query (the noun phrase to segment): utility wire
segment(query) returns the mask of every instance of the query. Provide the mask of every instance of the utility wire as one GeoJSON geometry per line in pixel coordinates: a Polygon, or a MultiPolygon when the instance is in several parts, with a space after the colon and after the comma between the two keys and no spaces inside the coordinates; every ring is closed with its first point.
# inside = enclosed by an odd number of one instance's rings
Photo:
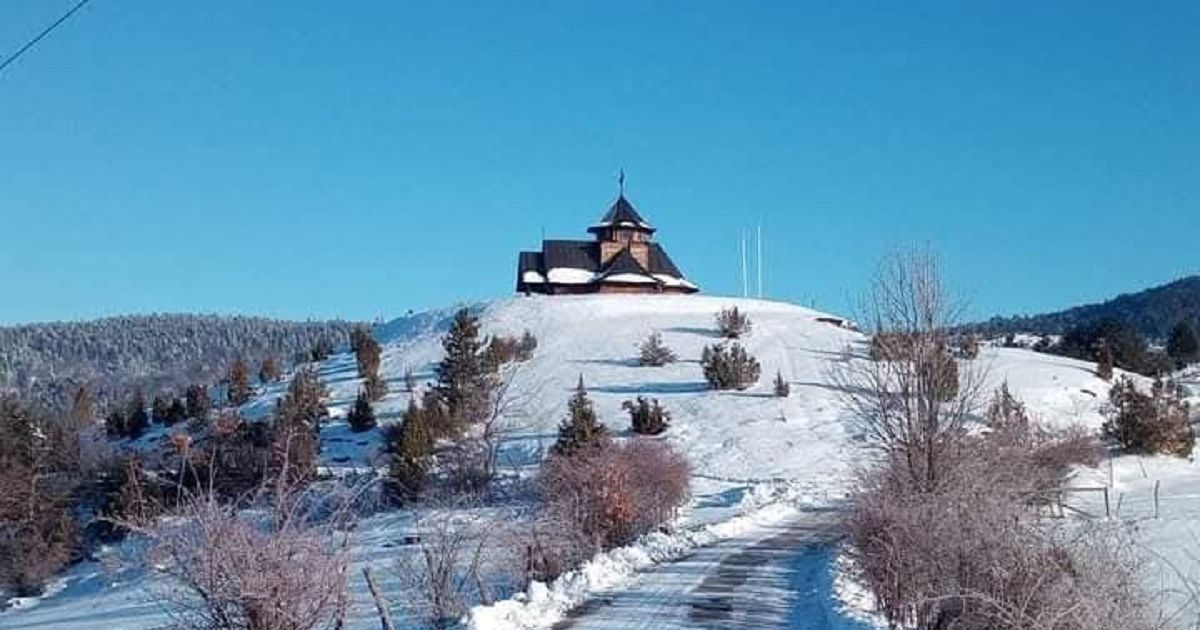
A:
{"type": "Polygon", "coordinates": [[[80,0],[73,7],[15,52],[0,62],[0,72],[10,65],[78,11],[92,0],[80,0]]]}

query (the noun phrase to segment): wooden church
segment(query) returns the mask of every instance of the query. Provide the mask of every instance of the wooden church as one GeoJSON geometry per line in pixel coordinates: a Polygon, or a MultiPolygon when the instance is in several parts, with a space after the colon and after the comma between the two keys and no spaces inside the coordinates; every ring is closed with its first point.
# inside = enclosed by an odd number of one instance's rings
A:
{"type": "Polygon", "coordinates": [[[588,228],[595,240],[544,240],[540,251],[526,251],[519,254],[516,291],[526,294],[653,293],[694,293],[700,289],[686,279],[661,246],[652,240],[656,229],[644,220],[623,194],[623,185],[617,199],[598,223],[588,228]]]}

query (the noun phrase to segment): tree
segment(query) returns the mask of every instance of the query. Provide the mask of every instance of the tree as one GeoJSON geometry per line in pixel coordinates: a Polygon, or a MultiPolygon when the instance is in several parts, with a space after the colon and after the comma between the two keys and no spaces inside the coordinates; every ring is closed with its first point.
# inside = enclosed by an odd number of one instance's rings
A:
{"type": "Polygon", "coordinates": [[[783,377],[781,371],[777,371],[773,386],[773,392],[776,397],[784,398],[790,396],[790,385],[783,377]]]}
{"type": "Polygon", "coordinates": [[[457,312],[448,331],[442,340],[444,358],[435,368],[437,380],[434,388],[438,395],[453,424],[450,428],[455,433],[476,422],[486,413],[494,387],[494,380],[485,365],[483,355],[483,343],[480,338],[478,320],[465,307],[457,312]]]}
{"type": "Polygon", "coordinates": [[[353,432],[363,432],[375,428],[377,424],[375,414],[368,396],[365,391],[360,391],[357,396],[354,404],[347,416],[347,422],[353,432]]]}
{"type": "Polygon", "coordinates": [[[86,383],[79,386],[73,398],[72,405],[68,417],[72,426],[77,430],[81,430],[92,425],[95,421],[96,416],[95,401],[89,386],[86,383]]]}
{"type": "Polygon", "coordinates": [[[319,450],[318,434],[321,420],[329,415],[324,403],[326,392],[314,368],[304,367],[296,372],[285,395],[278,401],[275,412],[271,461],[271,469],[280,483],[290,487],[307,482],[315,476],[319,450]]]}
{"type": "Polygon", "coordinates": [[[1188,407],[1177,384],[1160,379],[1155,380],[1150,394],[1139,392],[1130,377],[1122,377],[1110,388],[1109,417],[1102,428],[1105,436],[1115,441],[1127,452],[1152,454],[1163,453],[1184,457],[1189,456],[1193,449],[1195,438],[1188,416],[1188,407]]]}
{"type": "Polygon", "coordinates": [[[377,376],[381,361],[381,348],[369,329],[365,326],[359,325],[351,333],[351,347],[355,354],[357,368],[359,376],[365,378],[371,375],[377,376]]]}
{"type": "Polygon", "coordinates": [[[1114,362],[1114,356],[1111,348],[1107,343],[1102,340],[1099,345],[1096,358],[1097,362],[1096,375],[1103,380],[1109,381],[1113,378],[1114,362]]]}
{"type": "Polygon", "coordinates": [[[150,425],[150,418],[146,408],[146,401],[141,389],[136,389],[131,398],[129,404],[128,411],[125,417],[124,432],[123,437],[135,439],[139,438],[150,425]]]}
{"type": "Polygon", "coordinates": [[[254,393],[250,380],[249,368],[243,359],[237,358],[230,368],[227,377],[227,401],[234,406],[240,406],[248,402],[254,393]]]}
{"type": "Polygon", "coordinates": [[[662,407],[656,399],[652,400],[639,396],[635,401],[624,401],[622,407],[630,414],[632,432],[641,435],[658,435],[662,433],[668,428],[670,421],[670,413],[662,407]]]}
{"type": "Polygon", "coordinates": [[[887,458],[902,463],[888,471],[905,473],[905,478],[896,481],[927,491],[936,487],[959,451],[968,421],[981,409],[983,377],[975,362],[967,362],[961,369],[948,353],[949,339],[963,307],[950,296],[943,282],[937,258],[929,249],[917,248],[893,254],[884,260],[862,302],[866,317],[861,318],[875,331],[872,354],[878,360],[838,362],[833,366],[832,379],[868,444],[887,458]]]}
{"type": "MultiPolygon", "coordinates": [[[[424,409],[419,406],[416,400],[411,398],[399,428],[387,431],[387,442],[391,457],[388,479],[389,494],[394,500],[402,502],[416,499],[423,490],[433,451],[433,435],[427,423],[428,419],[424,409]]],[[[433,394],[427,396],[436,407],[437,402],[433,394]]]]}
{"type": "Polygon", "coordinates": [[[1182,367],[1197,360],[1200,356],[1200,339],[1191,323],[1186,320],[1182,320],[1175,325],[1171,332],[1167,346],[1167,353],[1177,366],[1182,367]]]}
{"type": "Polygon", "coordinates": [[[310,359],[314,362],[320,362],[326,360],[335,350],[333,342],[327,337],[321,336],[314,344],[310,351],[310,359]]]}
{"type": "Polygon", "coordinates": [[[167,425],[170,421],[169,417],[171,404],[171,398],[166,394],[161,392],[154,395],[151,405],[151,418],[154,423],[167,425]]]}
{"type": "Polygon", "coordinates": [[[203,418],[207,416],[212,406],[212,400],[206,387],[198,384],[193,384],[186,389],[185,394],[185,400],[186,414],[188,418],[203,418]]]}
{"type": "Polygon", "coordinates": [[[172,398],[170,406],[167,411],[167,420],[166,424],[169,426],[184,421],[188,418],[186,407],[183,401],[177,396],[172,398]]]}
{"type": "Polygon", "coordinates": [[[717,313],[715,317],[719,334],[723,337],[729,339],[738,339],[747,335],[751,332],[752,324],[748,316],[741,312],[735,305],[734,307],[724,309],[717,313]]]}
{"type": "Polygon", "coordinates": [[[568,456],[606,444],[610,439],[607,428],[599,422],[581,376],[580,377],[575,392],[568,403],[568,416],[559,424],[557,441],[551,450],[554,454],[568,456]]]}
{"type": "Polygon", "coordinates": [[[676,361],[678,356],[668,347],[663,342],[661,334],[653,331],[639,347],[639,357],[638,362],[640,366],[659,367],[676,361]]]}
{"type": "Polygon", "coordinates": [[[259,380],[263,383],[269,383],[278,381],[282,376],[282,370],[274,357],[268,356],[261,361],[259,372],[259,380]]]}
{"type": "Polygon", "coordinates": [[[728,347],[724,344],[707,345],[702,353],[701,363],[705,377],[711,388],[719,390],[744,390],[757,381],[760,375],[761,367],[757,359],[749,355],[741,345],[735,342],[728,347]]]}

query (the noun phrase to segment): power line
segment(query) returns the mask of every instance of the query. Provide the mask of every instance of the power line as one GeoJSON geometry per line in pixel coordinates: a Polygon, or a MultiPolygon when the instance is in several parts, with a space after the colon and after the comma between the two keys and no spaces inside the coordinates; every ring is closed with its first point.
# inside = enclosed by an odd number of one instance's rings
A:
{"type": "Polygon", "coordinates": [[[73,7],[16,51],[6,58],[0,64],[0,72],[10,65],[78,11],[92,0],[80,0],[73,7]]]}

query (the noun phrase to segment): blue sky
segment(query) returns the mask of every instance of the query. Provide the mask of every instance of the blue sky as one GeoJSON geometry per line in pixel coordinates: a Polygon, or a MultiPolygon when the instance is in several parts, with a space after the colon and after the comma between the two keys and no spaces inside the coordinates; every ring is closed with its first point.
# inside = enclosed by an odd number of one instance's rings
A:
{"type": "MultiPolygon", "coordinates": [[[[1200,268],[1200,9],[1197,3],[1059,2],[585,2],[471,3],[95,0],[0,77],[0,322],[79,318],[129,312],[189,311],[368,318],[512,292],[516,251],[535,247],[540,236],[580,237],[613,199],[617,169],[627,170],[629,197],[650,221],[682,270],[711,293],[737,292],[736,233],[760,220],[765,227],[768,295],[843,311],[883,251],[906,242],[927,241],[942,252],[952,282],[969,296],[973,316],[1052,309],[1170,280],[1200,268]]],[[[5,0],[0,5],[0,54],[6,54],[68,8],[75,0],[5,0]]]]}

